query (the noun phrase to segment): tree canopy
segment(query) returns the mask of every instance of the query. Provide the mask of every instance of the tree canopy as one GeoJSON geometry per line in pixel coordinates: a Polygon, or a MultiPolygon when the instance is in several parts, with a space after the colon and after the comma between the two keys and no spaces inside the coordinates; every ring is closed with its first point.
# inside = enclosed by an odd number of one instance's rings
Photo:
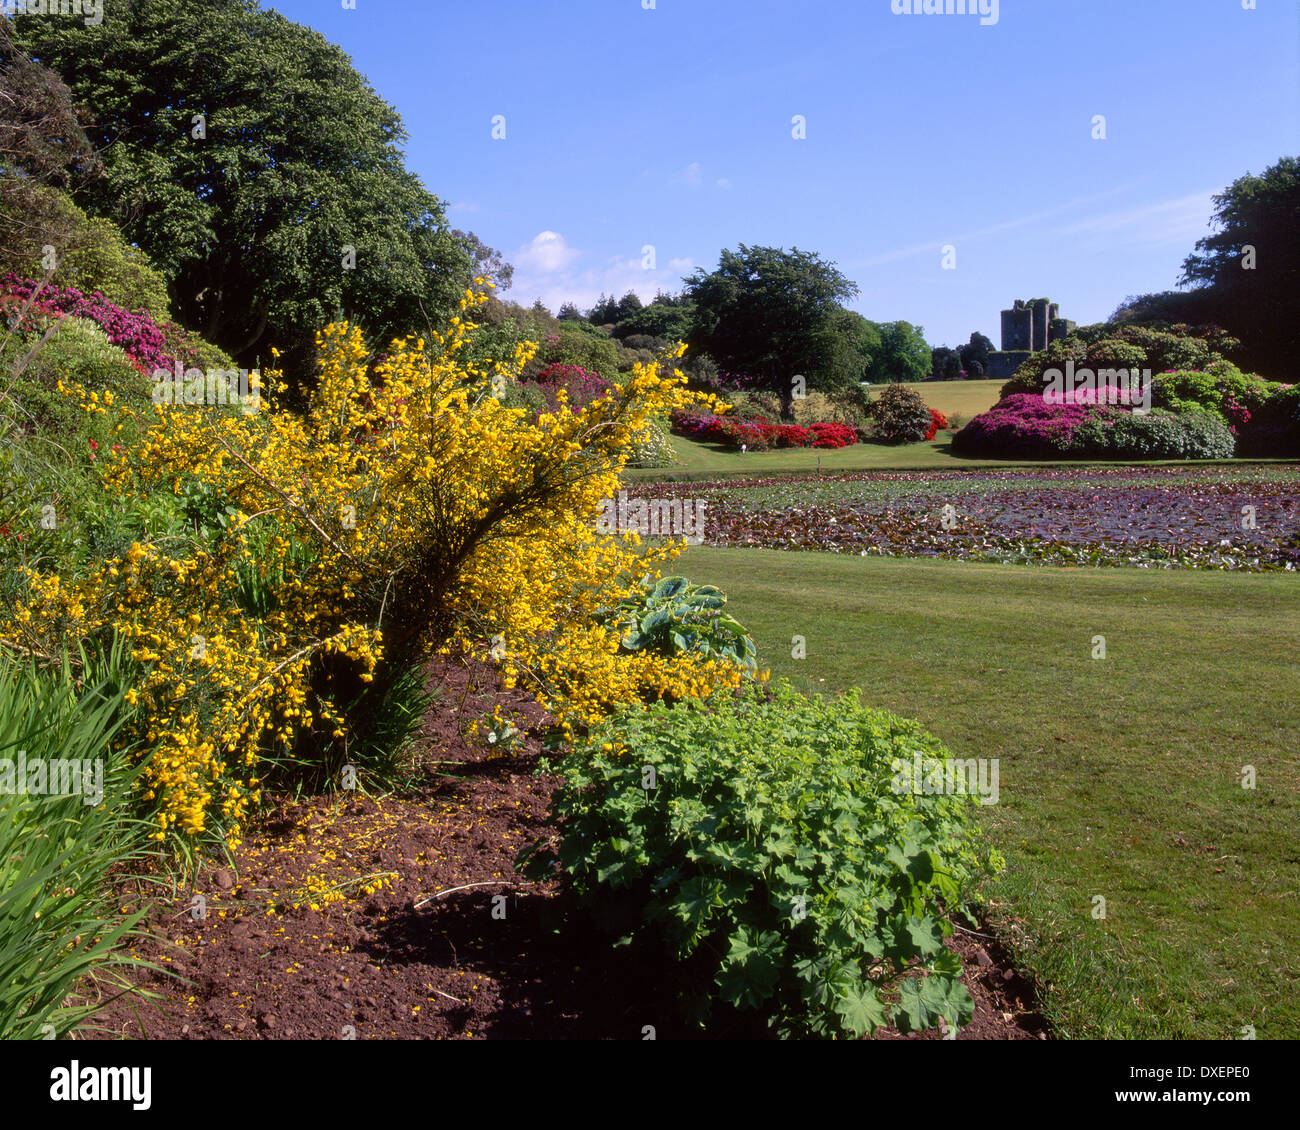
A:
{"type": "Polygon", "coordinates": [[[902,320],[879,324],[880,346],[870,368],[871,379],[875,382],[892,381],[914,382],[924,380],[931,370],[932,362],[931,350],[925,339],[923,328],[902,320]]]}
{"type": "Polygon", "coordinates": [[[11,22],[0,14],[0,270],[24,270],[27,264],[42,257],[43,247],[63,248],[79,222],[66,197],[59,191],[96,174],[100,168],[69,89],[53,71],[31,60],[13,40],[11,22]]]}
{"type": "Polygon", "coordinates": [[[403,166],[404,129],[396,110],[380,99],[342,51],[315,32],[257,6],[256,0],[152,0],[147,4],[107,4],[101,24],[29,18],[18,23],[16,37],[32,58],[55,71],[94,118],[86,133],[103,158],[106,176],[77,199],[91,213],[112,218],[167,276],[176,317],[250,364],[274,344],[286,352],[286,372],[309,372],[314,333],[340,314],[361,323],[374,341],[405,333],[451,307],[476,268],[493,262],[491,249],[469,247],[447,226],[443,203],[403,166]]]}
{"type": "Polygon", "coordinates": [[[784,416],[790,417],[797,377],[803,377],[809,389],[843,383],[848,379],[845,348],[835,337],[846,324],[841,301],[856,294],[858,288],[831,264],[812,252],[740,245],[737,251],[723,250],[716,271],[699,270],[686,279],[686,295],[696,308],[695,325],[688,344],[709,353],[723,369],[749,375],[762,387],[779,395],[784,416]]]}
{"type": "Polygon", "coordinates": [[[1178,285],[1184,289],[1128,297],[1115,311],[1111,320],[1121,323],[1154,324],[1220,325],[1242,342],[1235,358],[1245,366],[1278,379],[1289,380],[1300,348],[1300,159],[1287,156],[1258,175],[1244,175],[1214,197],[1213,233],[1196,243],[1194,252],[1186,258],[1178,285]]]}

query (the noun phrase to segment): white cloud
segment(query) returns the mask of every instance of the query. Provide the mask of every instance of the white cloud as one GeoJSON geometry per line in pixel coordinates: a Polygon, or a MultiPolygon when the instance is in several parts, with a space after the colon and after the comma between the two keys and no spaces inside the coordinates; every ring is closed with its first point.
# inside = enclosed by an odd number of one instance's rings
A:
{"type": "Polygon", "coordinates": [[[548,230],[540,233],[528,244],[516,251],[512,259],[517,274],[534,275],[551,275],[561,271],[582,253],[576,249],[569,247],[563,236],[558,233],[548,230]]]}
{"type": "Polygon", "coordinates": [[[480,208],[479,204],[471,202],[463,202],[450,205],[448,212],[459,212],[474,213],[478,212],[480,208]]]}
{"type": "Polygon", "coordinates": [[[686,167],[680,177],[680,182],[693,189],[698,188],[701,182],[702,172],[702,166],[697,162],[693,162],[686,167]]]}
{"type": "Polygon", "coordinates": [[[1057,234],[1063,236],[1078,235],[1121,236],[1126,243],[1138,242],[1150,245],[1178,244],[1187,245],[1206,235],[1213,210],[1212,192],[1208,190],[1147,206],[1093,216],[1058,230],[1057,234]]]}
{"type": "Polygon", "coordinates": [[[733,187],[732,182],[726,178],[720,178],[715,181],[718,188],[724,190],[728,190],[733,187]]]}
{"type": "Polygon", "coordinates": [[[1000,222],[978,229],[955,235],[947,235],[921,243],[912,244],[844,265],[850,269],[872,267],[922,254],[939,256],[941,247],[946,244],[956,245],[960,251],[961,245],[1005,231],[1037,224],[1069,210],[1113,196],[1136,186],[1131,184],[1118,186],[1087,197],[1076,198],[1057,206],[1027,215],[1000,222]]]}
{"type": "Polygon", "coordinates": [[[598,264],[583,265],[580,261],[582,253],[568,247],[557,233],[543,232],[525,250],[529,257],[517,256],[514,261],[516,269],[510,295],[514,301],[527,305],[539,298],[554,312],[565,302],[573,302],[582,310],[590,308],[602,293],[620,297],[631,289],[647,304],[660,289],[671,293],[680,290],[682,277],[695,269],[695,261],[688,257],[670,259],[666,266],[651,270],[644,269],[640,257],[614,257],[598,264]],[[564,254],[564,262],[558,267],[547,266],[548,259],[557,241],[564,254]],[[553,237],[542,244],[543,251],[533,252],[544,235],[553,237]]]}

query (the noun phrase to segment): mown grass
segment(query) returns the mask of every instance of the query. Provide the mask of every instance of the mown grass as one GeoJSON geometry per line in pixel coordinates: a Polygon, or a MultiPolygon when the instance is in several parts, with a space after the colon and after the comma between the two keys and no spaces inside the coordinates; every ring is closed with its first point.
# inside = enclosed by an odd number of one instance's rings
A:
{"type": "MultiPolygon", "coordinates": [[[[960,381],[904,382],[905,386],[916,391],[928,406],[942,412],[949,417],[958,416],[964,421],[991,408],[999,399],[1000,389],[1006,381],[998,380],[979,380],[960,381]]],[[[874,400],[887,385],[881,384],[871,386],[869,394],[874,400]]]]}
{"type": "MultiPolygon", "coordinates": [[[[897,446],[862,442],[838,449],[794,448],[742,453],[675,435],[670,436],[677,460],[670,468],[633,468],[623,472],[627,481],[661,481],[724,478],[749,475],[796,474],[838,474],[868,471],[927,471],[1028,467],[1086,467],[1120,465],[1119,461],[1085,462],[1077,460],[1039,461],[974,459],[952,454],[952,433],[942,433],[933,441],[897,446]]],[[[1279,463],[1285,460],[1208,460],[1195,462],[1150,460],[1125,462],[1126,466],[1162,466],[1183,465],[1200,467],[1279,463]]]]}
{"type": "Polygon", "coordinates": [[[968,460],[951,455],[951,433],[944,433],[933,441],[901,446],[874,444],[856,444],[840,449],[796,448],[743,453],[726,450],[716,445],[697,442],[675,435],[670,437],[678,460],[672,467],[663,469],[632,469],[625,473],[631,480],[681,477],[702,477],[738,474],[766,474],[788,472],[816,472],[819,468],[826,473],[889,469],[938,469],[967,466],[998,465],[996,461],[968,460]]]}
{"type": "Polygon", "coordinates": [[[762,663],[816,691],[862,687],[867,701],[919,719],[961,756],[1000,759],[1000,803],[980,810],[1010,869],[986,891],[994,916],[1043,988],[1043,1008],[1065,1037],[1235,1039],[1251,1024],[1260,1038],[1290,1038],[1300,1020],[1293,980],[1300,948],[1300,738],[1297,577],[1193,571],[1081,570],[695,547],[682,558],[679,571],[727,590],[730,610],[753,631],[762,663]],[[1255,766],[1259,785],[1251,792],[1240,784],[1244,765],[1255,766]],[[806,659],[790,658],[795,635],[806,637],[806,659]],[[1105,636],[1106,659],[1091,658],[1097,635],[1105,636]],[[1097,895],[1106,898],[1106,918],[1092,917],[1097,895]]]}

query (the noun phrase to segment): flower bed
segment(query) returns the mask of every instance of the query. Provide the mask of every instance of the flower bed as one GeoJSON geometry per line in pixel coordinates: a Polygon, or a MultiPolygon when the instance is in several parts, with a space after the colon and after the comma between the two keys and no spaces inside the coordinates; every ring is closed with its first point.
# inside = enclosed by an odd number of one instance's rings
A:
{"type": "Polygon", "coordinates": [[[859,442],[856,430],[848,424],[833,422],[820,422],[807,425],[773,424],[762,416],[741,420],[706,413],[689,411],[675,414],[671,420],[673,433],[702,442],[709,442],[737,450],[743,445],[749,450],[765,450],[772,448],[810,447],[835,449],[859,442]]]}

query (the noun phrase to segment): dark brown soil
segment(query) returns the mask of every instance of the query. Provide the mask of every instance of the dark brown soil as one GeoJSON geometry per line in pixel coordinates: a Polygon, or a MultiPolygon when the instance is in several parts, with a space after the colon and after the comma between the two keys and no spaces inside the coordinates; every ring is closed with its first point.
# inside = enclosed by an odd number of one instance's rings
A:
{"type": "MultiPolygon", "coordinates": [[[[587,943],[557,933],[557,888],[523,881],[512,863],[520,846],[546,835],[545,814],[554,779],[534,776],[545,718],[526,694],[501,690],[488,668],[456,663],[430,668],[442,691],[425,725],[423,783],[408,793],[378,797],[349,793],[282,801],[260,821],[229,867],[204,869],[195,887],[158,907],[150,918],[151,935],[136,946],[136,954],[169,972],[141,975],[141,987],[159,995],[154,1002],[113,1001],[98,1018],[100,1037],[166,1039],[633,1039],[690,1037],[667,1015],[669,969],[643,967],[604,945],[593,931],[587,943]],[[465,726],[497,704],[524,718],[524,738],[514,755],[499,756],[481,737],[465,736],[465,726]],[[206,901],[206,917],[196,920],[195,902],[196,893],[206,901]]],[[[957,1039],[1040,1039],[1047,1028],[1034,1010],[1031,987],[1012,969],[997,941],[958,931],[949,942],[962,959],[977,1012],[957,1039]]],[[[885,1031],[876,1038],[944,1038],[934,1031],[918,1036],[885,1031]]]]}

